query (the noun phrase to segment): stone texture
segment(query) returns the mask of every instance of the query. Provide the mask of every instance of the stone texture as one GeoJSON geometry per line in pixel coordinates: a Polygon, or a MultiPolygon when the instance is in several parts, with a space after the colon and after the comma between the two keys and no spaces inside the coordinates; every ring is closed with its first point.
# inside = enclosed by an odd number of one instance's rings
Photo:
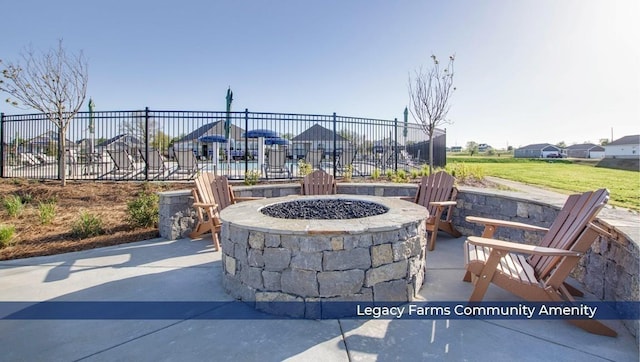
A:
{"type": "Polygon", "coordinates": [[[316,272],[296,269],[287,269],[282,274],[281,283],[282,291],[286,293],[292,294],[303,297],[318,297],[319,295],[317,277],[316,272]]]}
{"type": "Polygon", "coordinates": [[[280,247],[280,243],[281,243],[280,239],[280,235],[276,234],[265,234],[265,247],[272,247],[270,248],[280,247]]]}
{"type": "Polygon", "coordinates": [[[405,302],[408,300],[410,300],[408,294],[408,286],[405,280],[400,279],[376,284],[373,287],[374,302],[405,302]]]}
{"type": "Polygon", "coordinates": [[[362,248],[369,248],[372,244],[372,234],[368,233],[364,234],[354,235],[349,235],[344,237],[344,243],[343,248],[347,250],[349,249],[362,248]]]}
{"type": "Polygon", "coordinates": [[[350,250],[334,251],[325,251],[323,254],[323,269],[326,271],[333,271],[355,269],[368,269],[371,265],[371,259],[369,249],[360,248],[350,250]]]}
{"type": "Polygon", "coordinates": [[[391,244],[383,244],[379,245],[376,245],[371,248],[371,256],[372,266],[375,267],[393,262],[393,257],[392,248],[391,244]]]}
{"type": "Polygon", "coordinates": [[[263,250],[249,249],[248,254],[248,265],[252,267],[263,267],[264,265],[263,250]]]}
{"type": "Polygon", "coordinates": [[[302,298],[283,293],[273,292],[257,292],[256,294],[255,309],[272,314],[289,316],[294,317],[305,317],[305,304],[302,298]]]}
{"type": "Polygon", "coordinates": [[[292,268],[309,270],[318,271],[322,271],[322,259],[323,257],[321,252],[310,253],[300,252],[292,257],[290,265],[292,268]]]}
{"type": "Polygon", "coordinates": [[[290,262],[291,258],[291,252],[289,249],[281,248],[265,248],[263,252],[263,257],[265,269],[268,271],[281,271],[289,267],[290,262]]]}
{"type": "Polygon", "coordinates": [[[420,255],[421,249],[421,238],[417,236],[406,240],[402,242],[393,243],[392,246],[393,259],[396,261],[410,258],[411,257],[420,255]]]}
{"type": "Polygon", "coordinates": [[[262,274],[264,289],[268,291],[277,291],[281,290],[281,273],[279,272],[268,271],[264,270],[262,274]]]}
{"type": "Polygon", "coordinates": [[[408,260],[402,260],[389,264],[383,265],[379,267],[370,269],[366,273],[365,286],[373,286],[379,283],[397,279],[405,278],[407,273],[408,260]]]}
{"type": "Polygon", "coordinates": [[[248,240],[249,246],[254,249],[262,250],[264,248],[265,244],[265,237],[264,233],[260,232],[252,231],[249,233],[248,240]]]}
{"type": "Polygon", "coordinates": [[[236,261],[233,257],[223,254],[223,259],[224,271],[229,274],[231,275],[235,275],[236,273],[236,261]]]}
{"type": "Polygon", "coordinates": [[[240,271],[240,279],[242,283],[251,287],[252,288],[259,290],[264,288],[262,280],[262,268],[250,267],[244,266],[240,271]]]}
{"type": "Polygon", "coordinates": [[[329,297],[354,294],[360,291],[363,285],[364,277],[364,270],[349,270],[348,271],[322,272],[318,273],[317,277],[319,286],[319,292],[321,297],[329,297]]]}

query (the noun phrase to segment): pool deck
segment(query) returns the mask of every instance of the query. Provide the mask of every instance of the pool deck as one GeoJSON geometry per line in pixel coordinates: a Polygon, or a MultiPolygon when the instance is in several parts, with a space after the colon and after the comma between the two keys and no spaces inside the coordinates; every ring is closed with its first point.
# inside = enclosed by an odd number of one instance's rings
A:
{"type": "MultiPolygon", "coordinates": [[[[638,340],[618,321],[606,321],[620,334],[615,338],[593,335],[561,320],[382,319],[299,320],[267,317],[246,305],[232,300],[222,289],[220,252],[214,252],[209,239],[195,240],[184,239],[172,241],[157,239],[67,254],[0,262],[0,348],[3,360],[47,361],[52,360],[75,361],[81,360],[190,361],[210,360],[255,361],[361,361],[414,360],[493,361],[513,360],[532,361],[544,360],[565,361],[639,361],[638,340]],[[115,304],[124,309],[120,317],[104,320],[82,319],[10,319],[6,318],[31,307],[14,308],[8,303],[18,301],[37,303],[44,301],[181,302],[204,302],[205,310],[193,311],[192,317],[172,319],[136,319],[135,306],[115,304]]],[[[466,301],[473,285],[463,282],[463,238],[453,239],[441,234],[434,252],[428,252],[426,280],[420,294],[427,301],[466,301]]],[[[492,286],[485,297],[487,301],[514,301],[514,296],[492,286]]]]}

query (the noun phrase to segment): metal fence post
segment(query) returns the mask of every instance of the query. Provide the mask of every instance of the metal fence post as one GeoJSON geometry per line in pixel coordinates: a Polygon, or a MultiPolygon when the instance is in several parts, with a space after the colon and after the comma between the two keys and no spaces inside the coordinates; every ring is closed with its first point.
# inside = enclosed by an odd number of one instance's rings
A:
{"type": "Polygon", "coordinates": [[[149,180],[149,142],[150,138],[149,131],[149,106],[145,107],[145,128],[144,132],[145,132],[144,138],[146,142],[145,143],[145,157],[144,161],[145,165],[145,181],[149,180]]]}
{"type": "Polygon", "coordinates": [[[4,174],[5,166],[5,149],[4,144],[5,146],[4,137],[4,128],[5,124],[4,117],[4,112],[0,113],[0,177],[5,177],[5,172],[4,174]]]}
{"type": "Polygon", "coordinates": [[[333,159],[333,176],[335,179],[336,175],[336,168],[337,164],[336,160],[337,152],[336,148],[337,140],[337,117],[335,111],[333,114],[333,153],[332,151],[333,159]]]}
{"type": "Polygon", "coordinates": [[[397,133],[398,127],[398,122],[396,117],[394,120],[394,146],[393,144],[394,152],[394,172],[396,172],[397,174],[398,168],[398,131],[397,133]]]}
{"type": "Polygon", "coordinates": [[[244,151],[245,171],[245,176],[247,175],[248,171],[248,156],[249,158],[248,151],[248,137],[246,137],[246,135],[248,131],[248,108],[246,108],[245,111],[245,144],[244,151]]]}

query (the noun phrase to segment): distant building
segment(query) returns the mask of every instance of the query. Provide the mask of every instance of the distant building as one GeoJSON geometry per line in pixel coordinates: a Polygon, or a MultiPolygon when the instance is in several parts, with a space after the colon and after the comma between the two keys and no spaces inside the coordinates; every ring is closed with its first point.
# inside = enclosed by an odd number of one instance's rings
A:
{"type": "Polygon", "coordinates": [[[453,146],[450,148],[450,152],[462,152],[462,147],[460,146],[453,146]]]}
{"type": "Polygon", "coordinates": [[[478,145],[478,151],[481,152],[485,152],[493,148],[491,146],[487,144],[482,143],[478,145]]]}
{"type": "Polygon", "coordinates": [[[610,143],[604,146],[606,158],[640,158],[639,154],[640,144],[640,135],[631,135],[629,136],[625,136],[610,143]]]}
{"type": "Polygon", "coordinates": [[[605,157],[605,148],[601,146],[589,143],[584,144],[580,144],[574,145],[569,146],[564,150],[567,157],[576,158],[587,158],[594,159],[601,158],[605,157]]]}
{"type": "Polygon", "coordinates": [[[514,158],[541,158],[556,157],[561,154],[561,149],[551,144],[547,143],[540,144],[533,144],[529,145],[519,148],[514,151],[514,158]]]}

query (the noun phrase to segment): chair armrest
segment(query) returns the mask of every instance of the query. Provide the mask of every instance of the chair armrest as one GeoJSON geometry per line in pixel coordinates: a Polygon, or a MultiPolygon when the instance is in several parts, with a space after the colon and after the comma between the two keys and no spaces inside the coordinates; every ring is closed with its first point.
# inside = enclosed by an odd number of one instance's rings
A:
{"type": "Polygon", "coordinates": [[[579,257],[583,254],[577,252],[561,249],[536,246],[492,239],[471,236],[466,240],[470,244],[510,252],[516,252],[534,255],[551,256],[568,256],[579,257]]]}
{"type": "Polygon", "coordinates": [[[265,197],[252,197],[245,196],[241,197],[234,197],[234,200],[237,202],[248,201],[255,200],[259,200],[267,198],[265,197]]]}
{"type": "Polygon", "coordinates": [[[206,208],[211,207],[215,208],[216,207],[219,205],[214,203],[210,204],[211,203],[205,203],[195,202],[194,201],[193,206],[198,207],[206,208]]]}
{"type": "Polygon", "coordinates": [[[548,228],[540,227],[532,225],[522,223],[503,220],[484,218],[480,217],[468,216],[464,219],[468,222],[485,225],[490,225],[496,227],[501,226],[533,231],[538,231],[545,232],[549,230],[548,228]]]}
{"type": "Polygon", "coordinates": [[[456,206],[458,202],[454,201],[443,201],[441,202],[430,202],[429,204],[437,207],[452,206],[456,206]]]}

